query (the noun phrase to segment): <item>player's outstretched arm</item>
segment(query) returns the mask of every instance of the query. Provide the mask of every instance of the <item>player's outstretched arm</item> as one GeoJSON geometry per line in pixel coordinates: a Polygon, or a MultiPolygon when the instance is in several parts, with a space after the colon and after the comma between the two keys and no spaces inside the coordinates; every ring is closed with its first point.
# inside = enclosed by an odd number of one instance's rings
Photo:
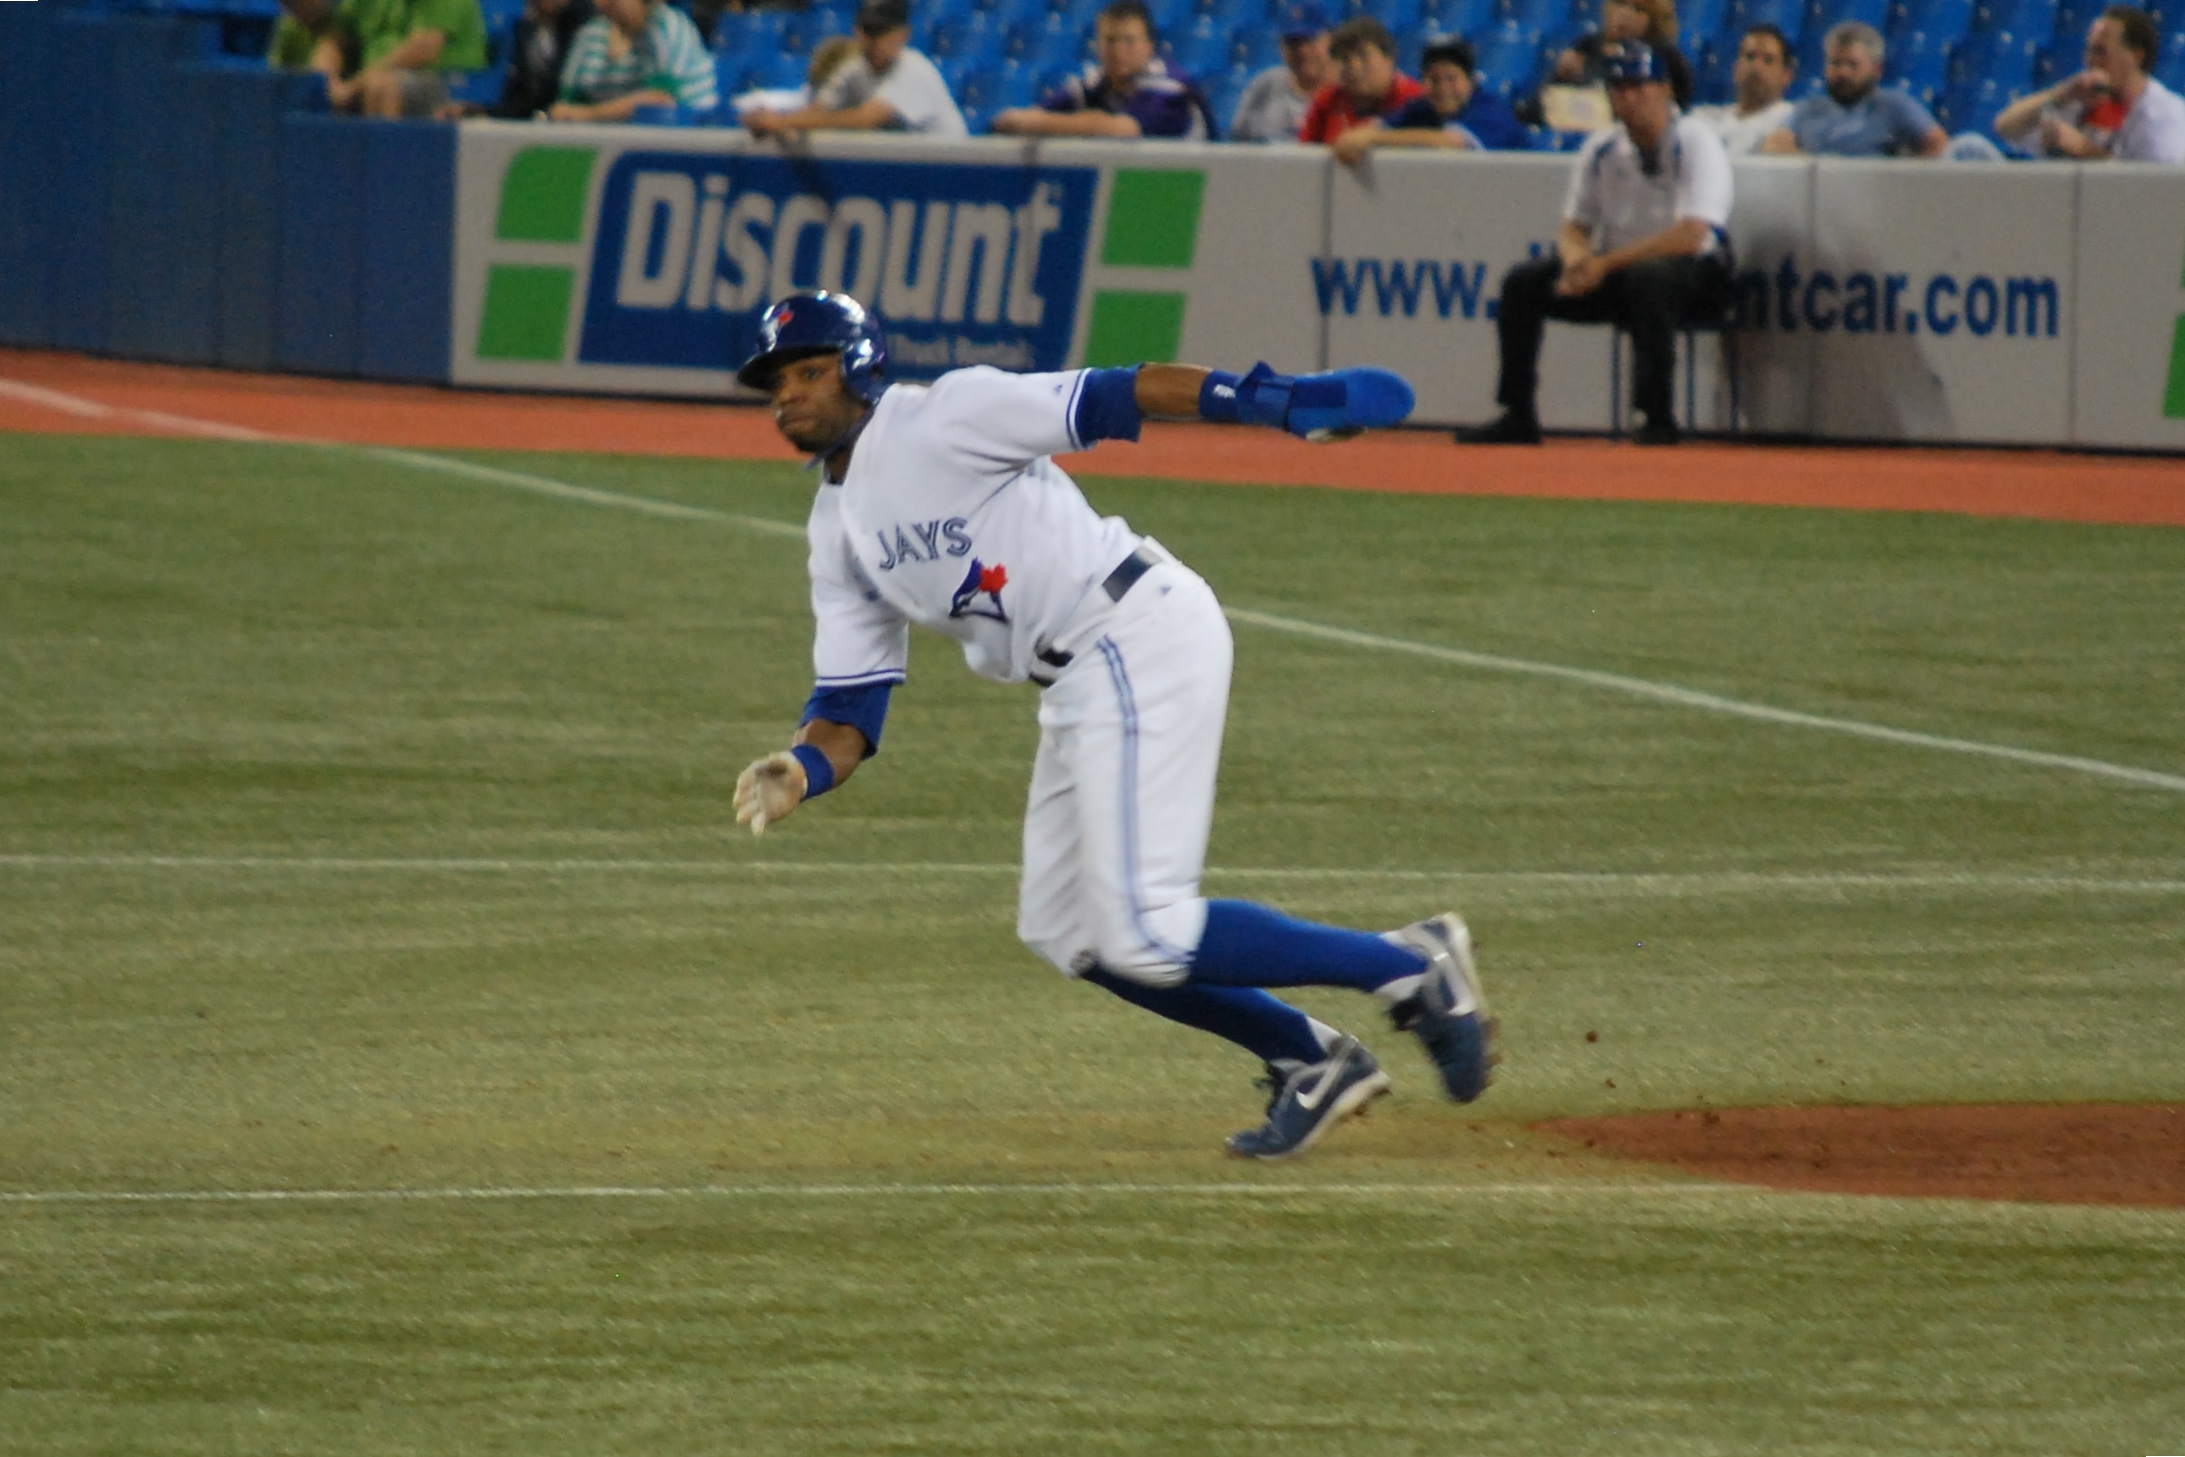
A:
{"type": "Polygon", "coordinates": [[[1278,374],[1263,362],[1243,376],[1188,365],[1148,364],[1138,368],[1134,396],[1140,413],[1146,416],[1257,424],[1284,430],[1316,442],[1348,438],[1368,429],[1400,424],[1411,412],[1416,399],[1410,385],[1396,373],[1366,365],[1293,377],[1278,374]]]}
{"type": "Polygon", "coordinates": [[[872,749],[864,733],[858,727],[815,718],[800,726],[789,750],[770,755],[749,765],[738,778],[734,798],[737,823],[749,824],[754,835],[763,834],[768,825],[789,815],[806,800],[828,791],[847,779],[872,749]]]}

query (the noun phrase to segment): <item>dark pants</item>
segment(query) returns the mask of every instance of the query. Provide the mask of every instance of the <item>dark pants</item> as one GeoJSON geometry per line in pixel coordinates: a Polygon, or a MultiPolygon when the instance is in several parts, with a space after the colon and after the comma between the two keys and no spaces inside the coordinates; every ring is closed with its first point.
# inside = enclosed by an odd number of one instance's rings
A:
{"type": "Polygon", "coordinates": [[[1728,267],[1720,257],[1680,257],[1647,261],[1609,274],[1598,287],[1583,296],[1563,297],[1554,292],[1563,265],[1552,256],[1514,265],[1503,283],[1497,321],[1500,350],[1498,401],[1506,410],[1530,416],[1534,411],[1545,320],[1613,324],[1631,335],[1634,355],[1633,405],[1651,421],[1671,421],[1675,330],[1685,323],[1711,323],[1721,318],[1731,299],[1732,281],[1728,267]]]}

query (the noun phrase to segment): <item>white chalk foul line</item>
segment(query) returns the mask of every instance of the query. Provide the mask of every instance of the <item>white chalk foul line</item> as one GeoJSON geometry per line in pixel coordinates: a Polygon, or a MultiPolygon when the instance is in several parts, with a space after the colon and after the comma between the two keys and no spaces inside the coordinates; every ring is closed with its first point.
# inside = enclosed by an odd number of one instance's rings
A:
{"type": "MultiPolygon", "coordinates": [[[[2185,879],[1960,872],[1658,872],[1502,871],[1467,869],[1268,867],[1209,867],[1210,880],[1442,884],[1494,889],[1588,890],[1670,896],[1723,892],[1957,890],[1980,892],[2152,895],[2185,894],[2185,879]]],[[[32,853],[0,853],[0,869],[238,871],[348,874],[619,875],[729,876],[766,874],[1015,877],[1021,868],[1013,862],[845,862],[833,861],[340,856],[256,856],[32,853]]]]}
{"type": "Polygon", "coordinates": [[[1325,641],[1411,655],[1484,670],[1551,678],[1705,711],[1778,724],[1830,731],[1879,741],[1995,758],[2047,768],[2063,769],[2176,792],[2185,792],[2185,776],[2109,763],[2088,758],[2031,750],[1783,709],[1618,674],[1452,648],[1330,626],[1262,612],[1230,608],[1227,616],[1238,622],[1325,641]]]}
{"type": "Polygon", "coordinates": [[[778,1199],[1197,1197],[1218,1198],[1314,1197],[1393,1198],[1621,1196],[1651,1198],[1767,1193],[1755,1186],[1698,1182],[1608,1183],[1352,1184],[1330,1183],[1235,1184],[1048,1182],[1030,1183],[775,1184],[690,1186],[619,1186],[128,1191],[66,1190],[0,1191],[0,1205],[314,1204],[590,1200],[778,1199]]]}
{"type": "MultiPolygon", "coordinates": [[[[1789,710],[1614,673],[1455,648],[1327,625],[1260,611],[1231,607],[1225,609],[1231,621],[1314,639],[1419,657],[1480,670],[1549,678],[1702,711],[1780,725],[1825,731],[1905,746],[1991,758],[2029,766],[2085,774],[2142,787],[2185,793],[2185,776],[2092,759],[1789,710]]],[[[446,473],[580,503],[681,520],[702,520],[802,540],[806,532],[794,524],[570,484],[545,477],[405,449],[358,447],[359,453],[387,462],[446,473]]],[[[213,421],[105,406],[99,402],[13,381],[0,381],[13,396],[72,414],[131,416],[163,427],[225,438],[272,442],[282,438],[213,421]]]]}

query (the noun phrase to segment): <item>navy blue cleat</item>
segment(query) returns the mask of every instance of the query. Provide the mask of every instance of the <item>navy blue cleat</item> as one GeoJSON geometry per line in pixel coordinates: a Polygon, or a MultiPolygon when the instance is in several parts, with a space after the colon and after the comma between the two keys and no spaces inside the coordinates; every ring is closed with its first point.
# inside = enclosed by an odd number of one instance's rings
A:
{"type": "Polygon", "coordinates": [[[1462,1104],[1474,1101],[1486,1090],[1496,1058],[1492,1049],[1494,1023],[1488,1015],[1473,956],[1469,931],[1457,914],[1445,913],[1388,934],[1388,939],[1426,958],[1429,964],[1419,990],[1390,1010],[1395,1027],[1415,1034],[1440,1073],[1449,1097],[1462,1104]]]}
{"type": "Polygon", "coordinates": [[[1341,1119],[1362,1111],[1369,1102],[1387,1092],[1391,1082],[1368,1050],[1354,1038],[1340,1034],[1321,1063],[1307,1064],[1289,1060],[1268,1064],[1268,1077],[1261,1083],[1272,1091],[1266,1121],[1260,1128],[1234,1134],[1225,1145],[1232,1155],[1269,1160],[1291,1157],[1306,1150],[1341,1119]]]}

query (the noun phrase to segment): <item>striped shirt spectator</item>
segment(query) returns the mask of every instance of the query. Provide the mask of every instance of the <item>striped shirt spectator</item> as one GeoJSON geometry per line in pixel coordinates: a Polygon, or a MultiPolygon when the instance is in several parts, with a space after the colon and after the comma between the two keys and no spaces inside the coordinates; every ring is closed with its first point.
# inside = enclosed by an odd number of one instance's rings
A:
{"type": "Polygon", "coordinates": [[[639,107],[672,106],[692,114],[714,111],[719,99],[714,64],[694,23],[682,12],[659,0],[599,0],[599,14],[578,30],[561,73],[561,97],[550,113],[555,120],[592,121],[626,121],[639,107]]]}

